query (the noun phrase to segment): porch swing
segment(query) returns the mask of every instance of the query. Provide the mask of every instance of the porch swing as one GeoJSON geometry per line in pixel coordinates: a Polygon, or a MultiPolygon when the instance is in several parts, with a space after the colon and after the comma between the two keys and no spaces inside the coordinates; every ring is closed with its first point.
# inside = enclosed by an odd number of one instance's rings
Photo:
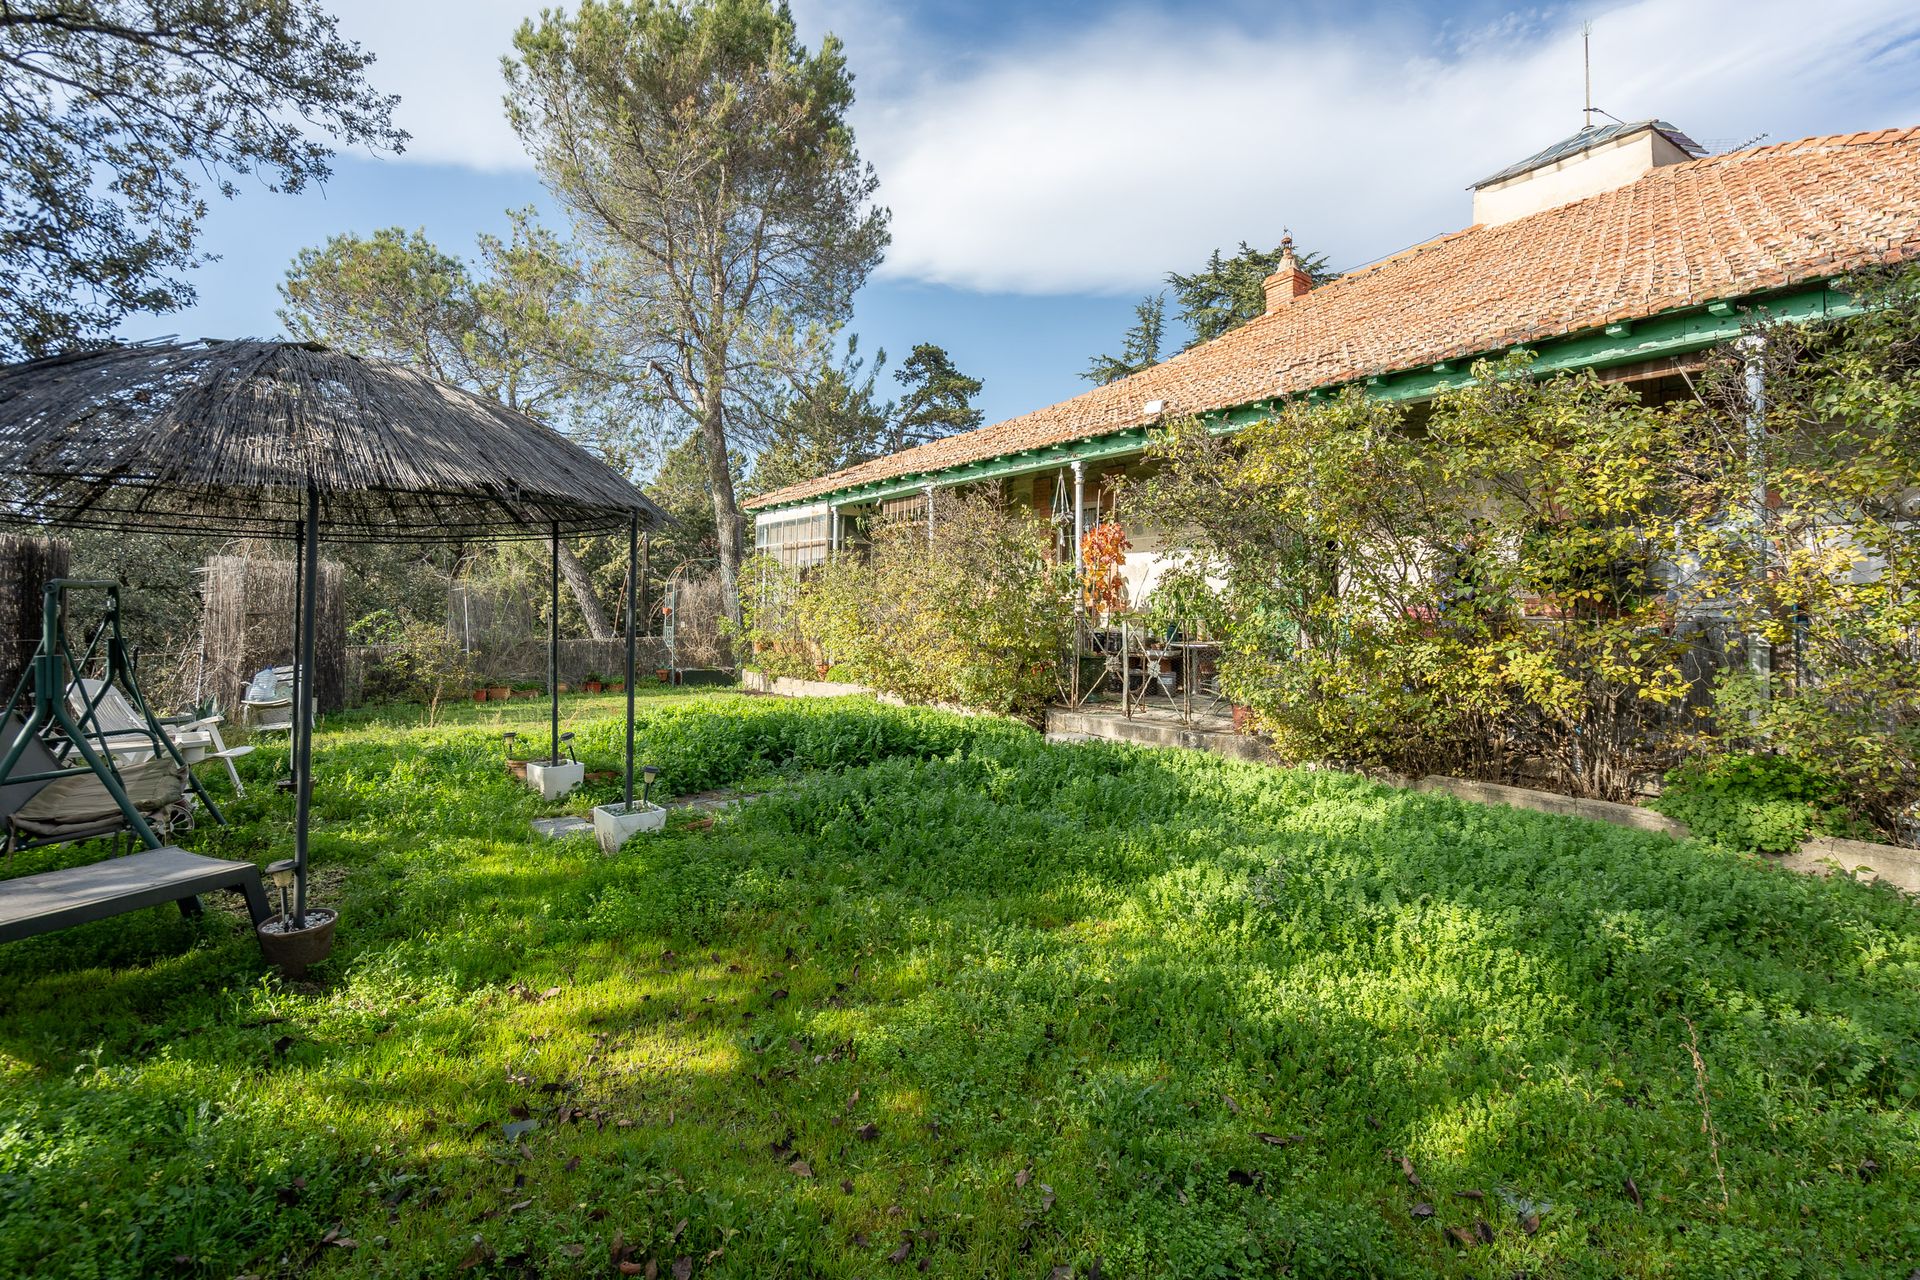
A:
{"type": "Polygon", "coordinates": [[[163,837],[192,824],[191,793],[216,823],[225,819],[142,694],[121,626],[119,586],[112,582],[57,578],[45,584],[39,645],[0,715],[0,816],[7,851],[131,834],[147,852],[114,859],[105,895],[96,868],[81,866],[37,877],[31,895],[0,901],[0,942],[118,913],[138,905],[177,901],[186,915],[199,914],[198,894],[221,887],[242,891],[256,921],[265,917],[266,903],[258,869],[252,864],[211,859],[166,846],[163,837]],[[76,657],[68,626],[70,596],[99,593],[105,604],[76,657]]]}

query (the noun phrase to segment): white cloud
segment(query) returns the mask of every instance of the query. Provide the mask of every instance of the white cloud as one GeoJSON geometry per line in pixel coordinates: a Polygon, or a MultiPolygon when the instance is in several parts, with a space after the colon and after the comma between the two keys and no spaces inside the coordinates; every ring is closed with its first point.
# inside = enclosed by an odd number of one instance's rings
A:
{"type": "MultiPolygon", "coordinates": [[[[401,95],[397,121],[413,135],[401,162],[449,163],[487,171],[531,170],[531,163],[505,117],[501,59],[512,52],[512,38],[519,25],[548,7],[573,8],[565,0],[463,0],[321,0],[338,17],[340,33],[377,55],[369,77],[379,91],[401,95]]],[[[821,33],[832,29],[854,45],[849,57],[861,92],[888,84],[906,70],[914,44],[903,12],[878,0],[801,0],[798,21],[810,43],[817,44],[821,33]]]]}
{"type": "Polygon", "coordinates": [[[531,169],[531,164],[505,117],[500,59],[511,50],[513,34],[523,19],[538,15],[541,0],[455,0],[454,4],[421,0],[331,0],[326,6],[338,16],[340,33],[377,55],[368,77],[379,91],[401,95],[397,121],[413,135],[402,160],[452,164],[488,171],[531,169]]]}
{"type": "MultiPolygon", "coordinates": [[[[845,38],[859,93],[855,125],[894,214],[894,241],[883,275],[968,288],[1036,293],[1135,291],[1242,238],[1271,245],[1288,225],[1301,243],[1348,267],[1466,223],[1467,183],[1570,132],[1580,124],[1579,25],[1526,10],[1470,31],[1361,16],[1342,26],[1248,28],[1226,20],[1129,9],[1009,47],[990,29],[964,50],[944,46],[884,0],[802,0],[798,18],[810,41],[830,27],[845,38]]],[[[1825,0],[1813,22],[1803,0],[1641,0],[1595,11],[1595,101],[1623,119],[1664,116],[1709,145],[1920,122],[1920,15],[1907,0],[1825,0]]],[[[415,136],[404,158],[502,171],[529,165],[503,115],[499,63],[520,20],[537,12],[541,0],[333,0],[343,32],[376,52],[375,84],[404,96],[399,119],[415,136]]]]}
{"type": "MultiPolygon", "coordinates": [[[[859,106],[862,144],[878,167],[895,226],[885,275],[977,289],[1026,292],[1129,291],[1151,286],[1164,272],[1244,239],[1272,244],[1287,224],[1300,242],[1349,267],[1468,221],[1467,183],[1578,128],[1581,102],[1578,25],[1507,22],[1436,49],[1391,28],[1249,32],[1132,11],[1109,19],[1074,38],[1012,52],[899,100],[859,106]]],[[[1726,147],[1766,129],[1776,138],[1920,121],[1916,44],[1920,15],[1901,0],[1826,3],[1812,22],[1801,0],[1641,0],[1596,15],[1595,102],[1626,119],[1661,116],[1726,147]]]]}

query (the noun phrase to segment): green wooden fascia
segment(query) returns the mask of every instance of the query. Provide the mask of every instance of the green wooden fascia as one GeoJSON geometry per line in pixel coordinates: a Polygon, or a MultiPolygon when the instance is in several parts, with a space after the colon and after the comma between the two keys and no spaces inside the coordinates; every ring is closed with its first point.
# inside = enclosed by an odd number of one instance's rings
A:
{"type": "Polygon", "coordinates": [[[1089,462],[1141,452],[1149,443],[1146,425],[1086,439],[999,456],[934,472],[912,473],[779,506],[798,505],[830,499],[836,505],[863,505],[922,491],[930,484],[942,487],[994,481],[1058,468],[1074,461],[1089,462]]]}
{"type": "MultiPolygon", "coordinates": [[[[1471,383],[1473,362],[1520,350],[1533,356],[1532,370],[1541,376],[1581,369],[1599,369],[1694,353],[1738,337],[1749,317],[1798,322],[1857,315],[1864,309],[1850,296],[1823,283],[1791,291],[1736,300],[1725,300],[1632,321],[1621,321],[1563,338],[1513,345],[1473,356],[1457,357],[1401,372],[1381,372],[1203,414],[1201,419],[1215,434],[1226,434],[1270,417],[1284,399],[1318,401],[1348,386],[1360,386],[1369,395],[1392,401],[1426,399],[1443,390],[1471,383]]],[[[1093,462],[1143,451],[1149,442],[1149,426],[1139,426],[1051,447],[998,456],[946,470],[911,474],[759,509],[763,512],[820,501],[843,505],[875,502],[921,490],[930,484],[942,486],[990,481],[1055,468],[1074,461],[1093,462]]]]}

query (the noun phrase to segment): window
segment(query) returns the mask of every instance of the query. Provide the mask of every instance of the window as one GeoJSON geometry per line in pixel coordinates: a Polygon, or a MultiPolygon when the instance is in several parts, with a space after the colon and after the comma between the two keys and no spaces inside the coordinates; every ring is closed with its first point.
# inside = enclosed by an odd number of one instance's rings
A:
{"type": "Polygon", "coordinates": [[[831,512],[825,502],[771,512],[756,517],[755,548],[784,565],[797,568],[806,568],[825,562],[829,552],[831,512]]]}

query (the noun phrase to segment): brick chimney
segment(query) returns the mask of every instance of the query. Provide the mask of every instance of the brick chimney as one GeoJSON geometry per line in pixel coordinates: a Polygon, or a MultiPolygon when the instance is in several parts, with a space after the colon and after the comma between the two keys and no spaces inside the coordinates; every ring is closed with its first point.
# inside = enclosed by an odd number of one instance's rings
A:
{"type": "Polygon", "coordinates": [[[1312,289],[1312,280],[1301,267],[1294,253],[1290,234],[1285,234],[1281,243],[1283,252],[1277,271],[1264,280],[1265,312],[1270,315],[1312,289]]]}

